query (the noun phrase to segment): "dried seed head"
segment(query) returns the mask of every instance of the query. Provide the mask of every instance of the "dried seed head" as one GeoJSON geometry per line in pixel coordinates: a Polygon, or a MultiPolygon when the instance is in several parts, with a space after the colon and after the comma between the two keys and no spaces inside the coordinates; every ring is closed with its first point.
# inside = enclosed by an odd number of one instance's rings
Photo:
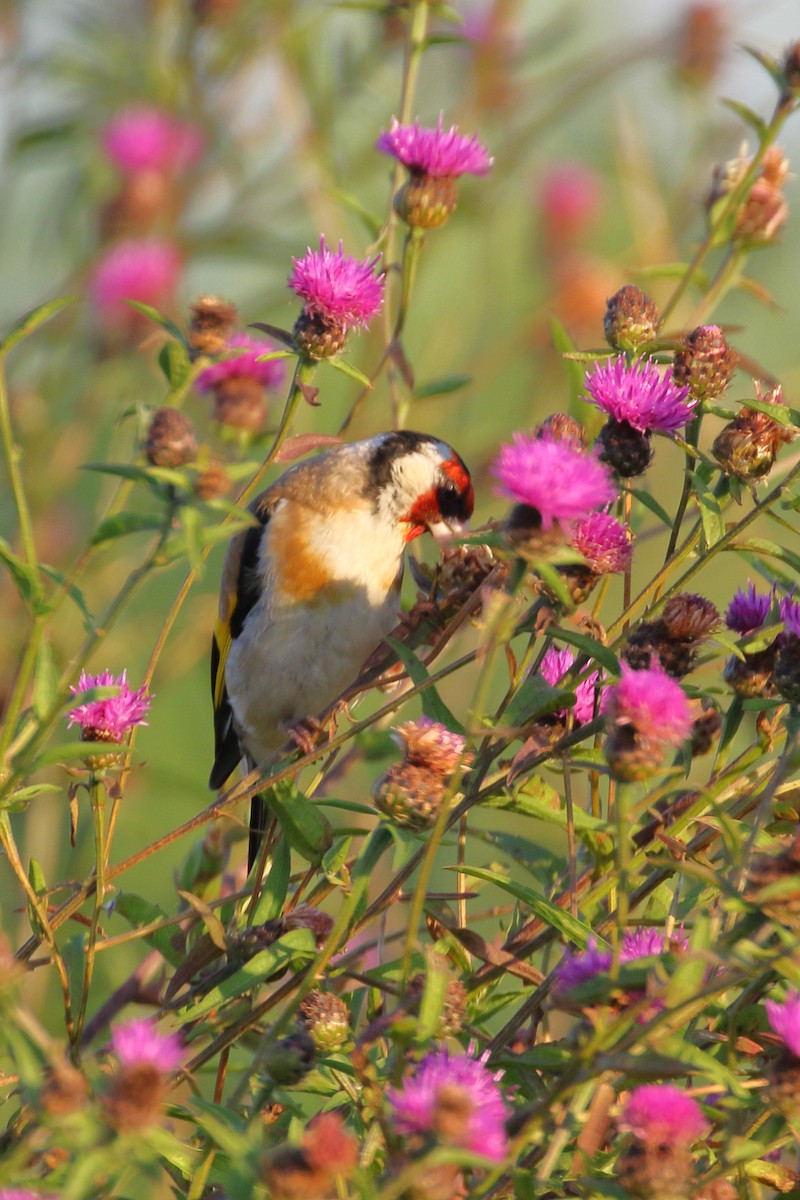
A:
{"type": "Polygon", "coordinates": [[[441,808],[446,790],[446,780],[440,773],[405,762],[394,766],[378,779],[372,789],[372,799],[376,808],[394,824],[419,832],[432,826],[441,808]]]}
{"type": "Polygon", "coordinates": [[[618,1158],[616,1166],[617,1179],[628,1192],[642,1200],[683,1200],[691,1195],[691,1187],[694,1176],[694,1165],[689,1147],[665,1143],[650,1143],[635,1141],[618,1158]]]}
{"type": "Polygon", "coordinates": [[[783,638],[775,663],[773,677],[774,683],[781,696],[790,704],[795,706],[800,704],[800,638],[796,634],[786,633],[783,638]]]}
{"type": "Polygon", "coordinates": [[[189,337],[190,344],[195,353],[213,357],[225,351],[228,337],[238,320],[238,312],[235,305],[226,302],[215,296],[207,295],[199,298],[192,304],[189,337]]]}
{"type": "Polygon", "coordinates": [[[664,671],[674,679],[682,678],[692,670],[696,661],[697,651],[693,643],[673,638],[670,634],[664,619],[658,619],[652,622],[641,622],[629,635],[622,649],[622,658],[636,670],[648,669],[655,655],[664,671]]]}
{"type": "Polygon", "coordinates": [[[347,1041],[350,1035],[350,1026],[349,1011],[344,1001],[334,994],[320,991],[315,989],[304,998],[300,1005],[300,1013],[317,1050],[326,1053],[339,1048],[347,1041]]]}
{"type": "Polygon", "coordinates": [[[727,661],[723,675],[725,680],[736,693],[744,698],[769,698],[775,695],[773,672],[777,651],[774,645],[754,654],[746,654],[744,660],[732,655],[727,661]]]}
{"type": "Polygon", "coordinates": [[[721,618],[716,606],[709,600],[701,595],[689,593],[679,593],[665,604],[662,614],[662,620],[668,637],[678,641],[697,642],[703,639],[717,627],[721,618]]]}
{"type": "Polygon", "coordinates": [[[195,494],[202,500],[211,500],[225,495],[231,489],[231,481],[223,463],[214,458],[208,465],[197,477],[195,483],[195,494]]]}
{"type": "MultiPolygon", "coordinates": [[[[446,986],[440,1021],[434,1036],[439,1039],[457,1035],[463,1027],[467,1001],[467,992],[463,983],[457,979],[450,979],[446,986]]],[[[409,1005],[412,1012],[417,1012],[425,986],[425,976],[420,972],[409,980],[407,990],[409,1005]]]]}
{"type": "Polygon", "coordinates": [[[786,90],[791,94],[796,95],[800,94],[800,41],[792,44],[785,53],[783,61],[783,71],[786,90]]]}
{"type": "Polygon", "coordinates": [[[690,749],[693,757],[699,757],[709,753],[715,747],[722,725],[722,718],[718,709],[711,707],[694,719],[692,726],[690,749]]]}
{"type": "Polygon", "coordinates": [[[623,782],[636,782],[650,779],[664,763],[665,755],[663,744],[651,738],[641,735],[631,724],[617,726],[609,732],[606,738],[603,749],[613,778],[623,782]]]}
{"type": "Polygon", "coordinates": [[[103,1098],[102,1104],[106,1120],[118,1133],[129,1133],[143,1129],[157,1121],[160,1117],[164,1100],[167,1093],[167,1076],[152,1063],[143,1062],[123,1068],[115,1075],[109,1091],[103,1098]]]}
{"type": "Polygon", "coordinates": [[[78,1111],[85,1107],[89,1094],[89,1087],[85,1077],[79,1070],[65,1060],[53,1062],[47,1070],[43,1086],[39,1096],[39,1103],[42,1109],[52,1116],[65,1116],[78,1111]]]}
{"type": "Polygon", "coordinates": [[[678,34],[678,42],[676,54],[678,71],[685,82],[695,87],[704,87],[711,83],[721,67],[728,44],[728,14],[726,6],[718,2],[705,2],[694,0],[684,14],[678,34]]]}
{"type": "Polygon", "coordinates": [[[539,426],[537,432],[539,436],[548,436],[558,441],[566,441],[581,449],[586,449],[585,431],[581,423],[567,413],[557,412],[549,416],[539,426]]]}
{"type": "Polygon", "coordinates": [[[294,929],[303,928],[310,928],[315,936],[317,947],[321,948],[327,940],[334,926],[334,921],[329,915],[318,909],[308,905],[302,904],[280,918],[284,933],[294,929]]]}
{"type": "MultiPolygon", "coordinates": [[[[791,442],[796,434],[790,427],[774,419],[767,413],[743,406],[735,419],[724,428],[713,443],[712,452],[724,470],[744,480],[758,479],[768,474],[773,465],[780,446],[791,442]]],[[[775,406],[776,412],[783,411],[782,390],[780,386],[762,395],[760,385],[756,382],[756,395],[759,402],[775,406]]]]}
{"type": "Polygon", "coordinates": [[[683,345],[675,353],[673,368],[673,378],[677,384],[688,387],[691,394],[699,399],[716,399],[723,395],[730,383],[736,366],[737,354],[730,348],[720,327],[715,325],[699,326],[688,334],[683,345]]]}
{"type": "Polygon", "coordinates": [[[618,421],[612,418],[608,420],[599,433],[597,440],[600,459],[608,464],[620,478],[633,478],[642,474],[649,466],[653,457],[653,452],[650,435],[636,430],[626,421],[618,421]]]}
{"type": "MultiPolygon", "coordinates": [[[[733,237],[737,240],[756,245],[765,245],[774,241],[788,217],[788,203],[780,189],[788,176],[788,161],[779,146],[771,145],[765,153],[758,174],[748,194],[738,209],[733,237]]],[[[706,202],[707,209],[712,215],[716,205],[737,188],[749,169],[752,159],[747,156],[745,146],[738,158],[715,168],[706,202]]]]}
{"type": "Polygon", "coordinates": [[[267,409],[263,387],[257,379],[242,375],[233,375],[218,381],[213,390],[214,398],[213,419],[222,425],[251,434],[260,432],[264,425],[267,413],[267,409]]]}
{"type": "Polygon", "coordinates": [[[604,320],[604,335],[606,340],[613,349],[623,352],[635,352],[657,337],[660,320],[660,313],[654,302],[640,289],[633,285],[625,285],[608,299],[604,320]]]}
{"type": "Polygon", "coordinates": [[[192,422],[183,412],[171,407],[165,406],[156,410],[151,417],[144,446],[145,457],[150,464],[158,467],[177,468],[195,460],[197,455],[197,443],[192,422]]]}
{"type": "Polygon", "coordinates": [[[408,763],[428,770],[443,777],[449,777],[460,763],[465,768],[474,758],[466,748],[466,739],[460,734],[453,732],[444,725],[424,715],[417,720],[406,722],[394,728],[392,736],[404,751],[408,763]]]}

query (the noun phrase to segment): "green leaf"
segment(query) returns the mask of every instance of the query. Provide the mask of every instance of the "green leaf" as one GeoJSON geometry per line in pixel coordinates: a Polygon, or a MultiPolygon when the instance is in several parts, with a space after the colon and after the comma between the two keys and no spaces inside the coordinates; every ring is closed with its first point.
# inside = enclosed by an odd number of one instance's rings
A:
{"type": "Polygon", "coordinates": [[[162,346],[157,361],[169,384],[172,392],[178,391],[184,384],[190,372],[191,366],[186,346],[182,341],[170,340],[162,346]]]}
{"type": "MultiPolygon", "coordinates": [[[[420,696],[423,712],[429,718],[447,726],[451,731],[464,734],[464,727],[441,699],[434,687],[426,687],[421,691],[420,696]]],[[[387,636],[386,641],[403,665],[415,686],[422,686],[430,678],[427,669],[414,652],[407,645],[387,636]]]]}
{"type": "Polygon", "coordinates": [[[620,671],[619,661],[612,651],[594,638],[570,628],[551,626],[548,630],[548,634],[556,641],[571,645],[606,669],[612,675],[619,675],[620,671]]]}
{"type": "Polygon", "coordinates": [[[503,716],[504,724],[511,727],[520,727],[545,716],[571,706],[575,700],[575,694],[569,689],[551,686],[540,674],[528,674],[522,681],[510,701],[503,716]]]}
{"type": "Polygon", "coordinates": [[[463,865],[457,868],[450,868],[473,878],[477,878],[496,885],[513,896],[528,907],[549,926],[556,929],[559,933],[582,949],[586,948],[588,942],[594,935],[591,928],[531,889],[495,871],[463,865]]]}
{"type": "MultiPolygon", "coordinates": [[[[540,777],[531,775],[513,794],[507,792],[484,801],[484,806],[511,809],[530,817],[566,828],[566,812],[558,792],[540,777]]],[[[576,806],[574,810],[574,823],[576,830],[607,831],[608,827],[605,821],[576,806]]]]}
{"type": "Polygon", "coordinates": [[[164,524],[163,516],[127,511],[110,516],[102,521],[91,538],[91,544],[97,546],[130,534],[140,532],[152,532],[162,529],[164,524]]]}
{"type": "Polygon", "coordinates": [[[630,488],[631,493],[636,500],[660,519],[664,525],[671,529],[672,526],[672,519],[666,511],[654,497],[642,489],[638,489],[630,488]]]}
{"type": "Polygon", "coordinates": [[[202,550],[201,534],[202,526],[200,514],[196,508],[187,505],[180,508],[180,520],[187,556],[191,568],[195,573],[200,574],[202,550]]]}
{"type": "Polygon", "coordinates": [[[711,549],[725,534],[725,524],[719,498],[715,496],[709,486],[710,472],[709,468],[703,463],[690,477],[693,484],[696,498],[699,505],[706,549],[711,549]]]}
{"type": "MultiPolygon", "coordinates": [[[[109,743],[97,741],[75,741],[77,742],[61,743],[47,748],[37,758],[37,764],[41,766],[70,761],[77,759],[82,760],[90,756],[109,753],[109,743]]],[[[24,754],[24,750],[20,754],[20,760],[24,754]]],[[[125,748],[121,746],[123,753],[125,748]]]]}
{"type": "MultiPolygon", "coordinates": [[[[45,896],[47,888],[44,872],[38,860],[32,857],[29,862],[28,875],[28,880],[34,893],[41,899],[45,896]]],[[[40,938],[44,937],[46,932],[32,903],[28,901],[27,905],[29,921],[33,932],[40,938]]],[[[3,815],[4,822],[8,821],[7,815],[3,815]]]]}
{"type": "Polygon", "coordinates": [[[162,314],[155,307],[128,298],[126,302],[134,309],[162,328],[181,343],[186,345],[186,339],[184,333],[173,321],[162,314]]]}
{"type": "MultiPolygon", "coordinates": [[[[370,241],[376,241],[383,224],[383,218],[377,218],[365,208],[361,202],[353,193],[340,189],[334,189],[331,194],[342,206],[350,211],[360,219],[368,232],[370,241]]],[[[384,0],[378,2],[370,6],[377,10],[382,9],[384,0]]]]}
{"type": "Polygon", "coordinates": [[[14,581],[16,587],[22,599],[35,607],[39,603],[42,593],[37,571],[12,552],[10,544],[0,537],[0,559],[7,567],[14,581]]]}
{"type": "Polygon", "coordinates": [[[331,848],[322,858],[321,868],[328,882],[335,886],[345,887],[349,890],[350,884],[349,872],[345,865],[350,852],[353,838],[348,835],[338,839],[331,848]]]}
{"type": "Polygon", "coordinates": [[[764,120],[747,105],[734,99],[727,97],[720,97],[720,102],[725,106],[738,115],[748,125],[754,130],[760,141],[763,139],[767,132],[767,126],[764,120]]]}
{"type": "MultiPolygon", "coordinates": [[[[667,263],[655,264],[649,266],[638,267],[636,274],[643,279],[659,279],[680,280],[685,276],[689,268],[687,263],[682,261],[675,261],[667,263]]],[[[708,289],[708,276],[703,271],[695,269],[692,275],[692,284],[704,292],[708,289]]]]}
{"type": "Polygon", "coordinates": [[[362,372],[345,359],[337,358],[333,358],[325,360],[328,365],[337,371],[354,380],[367,389],[372,390],[373,384],[371,380],[362,372]]]}
{"type": "Polygon", "coordinates": [[[160,493],[164,484],[184,490],[189,490],[189,480],[186,473],[175,469],[154,467],[144,467],[131,464],[103,463],[84,463],[81,469],[108,474],[137,482],[143,482],[154,488],[160,493]]]}
{"type": "MultiPolygon", "coordinates": [[[[123,917],[135,930],[167,920],[168,915],[160,906],[132,892],[118,892],[113,901],[113,911],[123,917]]],[[[184,959],[183,935],[179,928],[173,926],[155,930],[143,935],[143,940],[159,952],[170,965],[177,967],[184,959]]]]}
{"type": "Polygon", "coordinates": [[[780,90],[784,88],[785,78],[781,62],[770,53],[758,47],[740,43],[740,48],[762,66],[772,78],[780,90]]]}
{"type": "Polygon", "coordinates": [[[302,928],[293,930],[285,934],[270,947],[258,953],[241,968],[209,991],[205,996],[178,1009],[175,1015],[180,1022],[195,1021],[221,1005],[252,990],[272,976],[292,966],[297,969],[299,961],[312,961],[316,953],[316,942],[311,929],[302,928]]]}
{"type": "Polygon", "coordinates": [[[458,391],[471,384],[472,377],[465,374],[455,374],[441,377],[416,386],[414,390],[414,396],[416,400],[420,400],[458,391]]]}
{"type": "Polygon", "coordinates": [[[419,1044],[426,1042],[435,1036],[440,1025],[448,982],[447,972],[440,967],[430,964],[425,974],[424,984],[414,1033],[415,1041],[419,1044]]]}
{"type": "Polygon", "coordinates": [[[20,342],[61,310],[76,300],[77,296],[66,296],[45,303],[29,311],[13,325],[9,332],[0,344],[0,356],[5,355],[20,342]]]}
{"type": "Polygon", "coordinates": [[[265,802],[276,818],[284,835],[293,849],[311,864],[317,866],[333,843],[333,833],[331,825],[320,809],[307,798],[291,780],[284,780],[272,786],[264,792],[265,802]]]}
{"type": "Polygon", "coordinates": [[[287,897],[291,870],[291,850],[288,837],[278,839],[274,850],[269,872],[263,880],[260,894],[252,918],[247,918],[249,924],[258,925],[277,918],[281,915],[287,897]]]}
{"type": "Polygon", "coordinates": [[[555,316],[551,316],[548,323],[551,340],[555,349],[562,356],[562,363],[567,380],[569,391],[569,399],[568,410],[571,415],[580,417],[580,406],[585,404],[583,384],[585,371],[582,364],[574,360],[571,356],[577,349],[575,343],[563,323],[555,316]]]}
{"type": "MultiPolygon", "coordinates": [[[[95,631],[95,623],[82,592],[77,585],[71,584],[66,588],[66,593],[76,606],[81,614],[85,630],[90,633],[95,631]]],[[[62,588],[66,581],[65,575],[48,564],[40,563],[40,569],[43,574],[52,579],[62,588]]]]}
{"type": "Polygon", "coordinates": [[[55,663],[51,647],[48,641],[44,639],[39,644],[35,663],[32,703],[33,710],[38,719],[42,720],[52,708],[57,699],[59,675],[55,663]]]}

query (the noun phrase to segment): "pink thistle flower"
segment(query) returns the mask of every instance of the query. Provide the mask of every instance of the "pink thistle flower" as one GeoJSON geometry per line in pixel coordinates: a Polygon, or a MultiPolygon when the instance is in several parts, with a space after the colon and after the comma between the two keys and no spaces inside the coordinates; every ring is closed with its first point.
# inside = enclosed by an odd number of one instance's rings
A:
{"type": "Polygon", "coordinates": [[[793,1056],[800,1059],[800,991],[794,990],[787,993],[786,1000],[782,1003],[771,1000],[764,1002],[769,1023],[774,1033],[778,1035],[793,1056]]]}
{"type": "Polygon", "coordinates": [[[642,958],[658,955],[672,949],[688,949],[688,939],[678,934],[670,938],[665,937],[663,930],[656,927],[638,927],[627,931],[624,935],[620,949],[620,962],[630,962],[642,958]]]}
{"type": "Polygon", "coordinates": [[[212,392],[221,383],[232,378],[253,380],[266,389],[275,389],[281,385],[285,376],[285,363],[279,359],[258,361],[259,357],[275,350],[276,346],[270,342],[241,333],[233,335],[227,339],[226,346],[232,353],[230,357],[204,368],[198,375],[195,385],[197,390],[202,393],[212,392]]]}
{"type": "Polygon", "coordinates": [[[409,1080],[405,1080],[401,1089],[390,1089],[387,1095],[398,1132],[410,1134],[437,1133],[446,1141],[496,1161],[504,1159],[507,1148],[507,1137],[505,1129],[506,1109],[502,1094],[497,1084],[502,1073],[492,1074],[485,1065],[485,1056],[477,1059],[464,1054],[451,1054],[447,1049],[438,1049],[424,1057],[409,1080]]]}
{"type": "Polygon", "coordinates": [[[119,689],[118,694],[110,698],[91,701],[77,706],[68,713],[68,727],[77,724],[81,726],[83,739],[119,742],[130,729],[137,725],[147,725],[144,719],[153,700],[145,685],[135,692],[128,687],[126,670],[118,678],[107,670],[95,676],[82,671],[77,687],[70,686],[70,690],[76,698],[94,687],[115,687],[119,689]]]}
{"type": "Polygon", "coordinates": [[[602,200],[600,179],[595,172],[582,164],[574,162],[564,162],[554,166],[546,172],[538,191],[539,206],[549,234],[559,241],[573,241],[589,228],[598,216],[602,200]]]}
{"type": "Polygon", "coordinates": [[[782,598],[779,605],[780,617],[786,627],[782,636],[784,642],[787,634],[795,637],[800,636],[800,604],[790,596],[782,598]]]}
{"type": "Polygon", "coordinates": [[[759,593],[749,579],[746,588],[738,589],[734,594],[725,615],[725,624],[732,630],[741,634],[751,633],[761,627],[767,619],[775,594],[774,586],[769,593],[759,593]]]}
{"type": "Polygon", "coordinates": [[[549,528],[555,520],[572,520],[611,501],[616,493],[607,468],[591,453],[585,453],[573,444],[556,440],[548,435],[538,436],[515,432],[512,444],[503,446],[492,470],[502,483],[498,493],[537,510],[541,517],[543,527],[549,528]]]}
{"type": "Polygon", "coordinates": [[[611,727],[626,725],[631,726],[643,741],[680,747],[691,733],[693,719],[688,700],[679,684],[658,667],[642,670],[633,670],[624,660],[621,664],[621,676],[618,683],[609,687],[604,694],[603,710],[611,727]]]}
{"type": "Polygon", "coordinates": [[[596,406],[617,422],[625,422],[640,433],[674,433],[686,426],[693,416],[698,400],[690,396],[688,387],[678,387],[672,379],[671,371],[662,372],[652,363],[642,360],[629,364],[623,354],[602,363],[598,362],[585,376],[584,385],[596,406]]]}
{"type": "Polygon", "coordinates": [[[435,128],[423,127],[418,124],[402,125],[393,117],[389,131],[382,131],[376,143],[376,148],[400,161],[411,173],[432,178],[456,178],[464,174],[485,175],[491,168],[493,160],[476,137],[462,136],[454,125],[446,132],[443,127],[443,117],[441,114],[435,128]]]}
{"type": "Polygon", "coordinates": [[[341,241],[337,252],[327,249],[323,235],[320,240],[320,251],[309,250],[302,259],[293,259],[294,268],[288,279],[289,286],[304,302],[305,312],[346,330],[357,325],[366,328],[383,305],[384,274],[375,277],[374,270],[379,257],[360,261],[343,253],[341,241]]]}
{"type": "Polygon", "coordinates": [[[688,1147],[699,1138],[707,1133],[709,1126],[698,1103],[684,1092],[672,1085],[648,1084],[635,1089],[628,1095],[618,1127],[624,1132],[631,1132],[638,1140],[651,1144],[688,1147]]]}
{"type": "Polygon", "coordinates": [[[203,137],[196,126],[176,120],[171,114],[149,105],[132,105],[123,109],[112,118],[103,131],[103,147],[110,161],[124,174],[133,174],[150,170],[179,172],[196,162],[203,153],[203,137]]]}
{"type": "Polygon", "coordinates": [[[134,1019],[112,1030],[111,1046],[122,1068],[129,1069],[145,1065],[155,1069],[162,1074],[167,1074],[177,1068],[184,1058],[183,1048],[177,1035],[159,1033],[152,1021],[145,1019],[134,1019]]]}
{"type": "Polygon", "coordinates": [[[174,298],[181,266],[180,256],[175,246],[168,242],[155,239],[128,239],[112,245],[97,264],[90,280],[89,291],[92,303],[101,321],[108,327],[118,328],[130,325],[138,316],[125,301],[132,300],[158,308],[168,307],[174,298]]]}
{"type": "Polygon", "coordinates": [[[0,1200],[57,1200],[57,1197],[51,1195],[47,1196],[26,1189],[8,1188],[0,1188],[0,1200]]]}
{"type": "Polygon", "coordinates": [[[571,537],[572,545],[583,555],[592,571],[599,575],[624,572],[629,566],[632,558],[632,547],[629,529],[610,514],[602,512],[594,512],[578,519],[571,537]]]}
{"type": "MultiPolygon", "coordinates": [[[[572,666],[576,657],[569,648],[560,649],[551,643],[543,657],[540,667],[540,673],[551,686],[557,686],[572,666]]],[[[582,725],[592,720],[594,715],[595,688],[599,677],[599,672],[594,672],[575,687],[576,700],[572,710],[575,724],[582,725]]],[[[566,717],[566,709],[556,715],[566,717]]]]}

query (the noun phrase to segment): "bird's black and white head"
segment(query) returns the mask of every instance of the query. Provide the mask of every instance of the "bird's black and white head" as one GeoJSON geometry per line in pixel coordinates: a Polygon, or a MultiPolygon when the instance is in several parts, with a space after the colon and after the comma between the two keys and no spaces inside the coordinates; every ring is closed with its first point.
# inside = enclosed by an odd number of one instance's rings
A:
{"type": "Polygon", "coordinates": [[[464,535],[474,506],[474,493],[469,471],[460,456],[447,444],[430,435],[409,431],[394,431],[372,438],[368,460],[368,493],[376,507],[387,519],[405,526],[404,540],[408,542],[428,531],[440,542],[464,535]]]}

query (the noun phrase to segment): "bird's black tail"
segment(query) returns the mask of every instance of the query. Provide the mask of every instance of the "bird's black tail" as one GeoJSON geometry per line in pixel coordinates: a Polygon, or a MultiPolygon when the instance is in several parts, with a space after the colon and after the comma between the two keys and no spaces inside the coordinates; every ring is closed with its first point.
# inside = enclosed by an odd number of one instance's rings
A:
{"type": "Polygon", "coordinates": [[[257,858],[266,829],[267,823],[267,807],[263,794],[257,793],[251,798],[249,844],[248,851],[248,873],[250,872],[257,858]]]}

